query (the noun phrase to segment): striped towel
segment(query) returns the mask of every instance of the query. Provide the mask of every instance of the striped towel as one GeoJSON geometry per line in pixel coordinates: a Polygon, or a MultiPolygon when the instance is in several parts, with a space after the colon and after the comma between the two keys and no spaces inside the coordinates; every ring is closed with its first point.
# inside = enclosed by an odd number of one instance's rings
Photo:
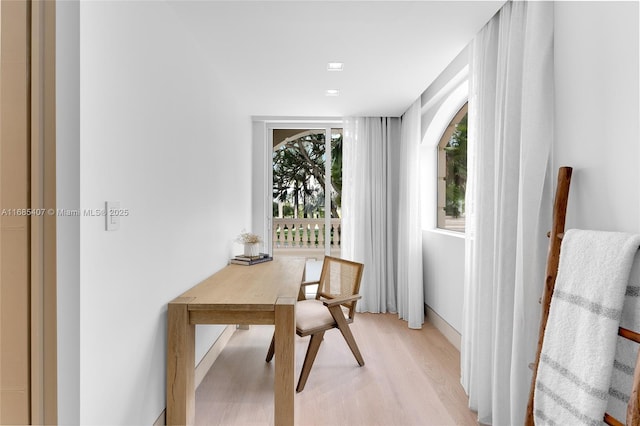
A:
{"type": "Polygon", "coordinates": [[[537,425],[565,425],[572,424],[601,425],[607,405],[614,362],[618,326],[620,322],[625,294],[634,257],[640,245],[640,235],[594,231],[570,230],[565,233],[562,244],[558,273],[538,368],[534,401],[534,414],[537,425]]]}
{"type": "MultiPolygon", "coordinates": [[[[616,352],[607,408],[607,412],[623,423],[626,418],[626,411],[632,388],[634,371],[638,352],[638,343],[617,336],[616,352]]],[[[620,326],[636,332],[640,331],[640,251],[635,258],[626,291],[620,326]]]]}

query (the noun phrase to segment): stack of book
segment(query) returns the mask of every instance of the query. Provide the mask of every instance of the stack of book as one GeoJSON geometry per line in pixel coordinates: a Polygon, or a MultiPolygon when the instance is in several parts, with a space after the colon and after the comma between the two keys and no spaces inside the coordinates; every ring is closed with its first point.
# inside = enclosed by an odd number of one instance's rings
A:
{"type": "Polygon", "coordinates": [[[252,265],[269,261],[273,260],[274,258],[265,253],[261,253],[255,256],[238,255],[231,259],[230,263],[234,264],[245,265],[252,265]]]}

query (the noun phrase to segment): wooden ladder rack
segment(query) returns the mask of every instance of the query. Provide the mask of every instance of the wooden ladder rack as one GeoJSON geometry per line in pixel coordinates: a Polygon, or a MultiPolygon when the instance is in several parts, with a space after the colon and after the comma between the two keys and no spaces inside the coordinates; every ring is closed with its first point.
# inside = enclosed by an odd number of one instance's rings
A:
{"type": "MultiPolygon", "coordinates": [[[[537,350],[535,361],[532,365],[533,373],[525,420],[525,426],[534,426],[534,419],[533,404],[538,365],[548,318],[550,305],[555,285],[558,269],[561,244],[564,234],[568,197],[572,173],[572,167],[560,167],[558,174],[558,180],[553,210],[553,218],[552,229],[547,235],[550,239],[545,284],[541,301],[542,307],[537,350]]],[[[632,393],[627,408],[626,424],[630,426],[640,426],[640,354],[639,352],[634,373],[632,393]]],[[[617,334],[622,337],[640,343],[640,333],[620,327],[617,334]]],[[[623,426],[624,424],[606,412],[603,419],[606,424],[614,426],[623,426]]]]}

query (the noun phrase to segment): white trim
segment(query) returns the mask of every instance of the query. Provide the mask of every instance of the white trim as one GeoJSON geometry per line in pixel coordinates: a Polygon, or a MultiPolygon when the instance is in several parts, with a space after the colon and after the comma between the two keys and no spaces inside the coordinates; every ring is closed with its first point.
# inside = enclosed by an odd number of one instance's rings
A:
{"type": "Polygon", "coordinates": [[[266,142],[263,146],[263,162],[264,166],[262,196],[264,203],[264,225],[265,235],[263,235],[264,246],[263,249],[268,254],[273,255],[273,211],[272,213],[273,187],[273,129],[265,123],[264,130],[265,131],[264,138],[266,142]],[[272,194],[270,197],[265,194],[272,194]]]}
{"type": "MultiPolygon", "coordinates": [[[[343,119],[334,117],[321,118],[317,117],[275,117],[253,116],[251,120],[255,123],[263,123],[265,132],[263,138],[264,142],[263,147],[264,183],[262,196],[264,201],[264,232],[263,239],[265,252],[273,254],[272,228],[273,220],[272,202],[273,174],[273,129],[308,129],[319,130],[325,133],[325,146],[327,158],[325,173],[328,173],[325,187],[325,230],[330,228],[330,221],[331,201],[329,196],[327,209],[327,186],[331,185],[331,130],[335,128],[343,128],[343,119]],[[330,217],[326,216],[327,210],[330,217]]],[[[329,252],[330,255],[330,247],[326,247],[329,252]]]]}
{"type": "MultiPolygon", "coordinates": [[[[435,213],[437,229],[448,230],[452,230],[446,227],[446,182],[447,172],[446,167],[447,165],[445,149],[446,146],[455,132],[459,123],[468,113],[468,101],[462,105],[458,111],[452,118],[444,130],[436,147],[436,211],[435,213]]],[[[466,226],[466,218],[465,223],[466,226]]]]}
{"type": "MultiPolygon", "coordinates": [[[[275,123],[279,125],[283,125],[299,123],[313,123],[313,126],[320,124],[328,124],[343,123],[343,117],[296,117],[292,116],[288,117],[266,116],[252,116],[251,120],[255,122],[275,123]]],[[[278,127],[281,128],[288,128],[286,127],[278,127]]],[[[291,128],[297,128],[296,126],[291,128]]]]}
{"type": "Polygon", "coordinates": [[[265,126],[268,132],[277,129],[302,129],[323,130],[327,128],[342,128],[343,123],[341,119],[340,121],[324,121],[320,122],[310,121],[281,122],[275,121],[265,121],[265,126]]]}
{"type": "Polygon", "coordinates": [[[422,231],[425,232],[429,232],[447,236],[456,238],[465,239],[467,234],[463,232],[453,231],[441,228],[435,228],[433,229],[426,229],[422,231]]]}
{"type": "Polygon", "coordinates": [[[448,95],[446,100],[441,105],[428,126],[422,141],[428,147],[432,147],[437,150],[441,139],[447,128],[453,119],[463,106],[468,102],[469,94],[469,81],[465,80],[448,95]]]}
{"type": "Polygon", "coordinates": [[[443,134],[446,130],[452,120],[464,105],[468,102],[469,90],[469,81],[465,80],[460,83],[446,98],[438,108],[437,111],[427,125],[421,144],[421,161],[423,165],[421,175],[423,190],[422,219],[421,221],[423,230],[427,230],[438,229],[437,211],[438,201],[438,180],[437,176],[438,172],[438,154],[439,144],[443,134]],[[434,167],[431,170],[427,165],[434,167]]]}
{"type": "Polygon", "coordinates": [[[461,347],[461,334],[427,305],[425,305],[427,316],[427,320],[454,346],[459,352],[461,347]]]}
{"type": "Polygon", "coordinates": [[[333,187],[332,182],[331,167],[332,169],[332,149],[331,145],[332,139],[332,126],[327,125],[325,129],[325,185],[324,189],[325,207],[325,233],[324,237],[325,245],[325,255],[330,256],[331,254],[331,246],[332,245],[325,243],[331,239],[330,233],[331,225],[331,191],[333,187]]]}
{"type": "Polygon", "coordinates": [[[455,87],[457,91],[457,87],[468,81],[469,73],[469,64],[463,68],[446,84],[432,97],[421,107],[421,112],[424,113],[436,105],[443,97],[447,96],[454,91],[455,87]]]}

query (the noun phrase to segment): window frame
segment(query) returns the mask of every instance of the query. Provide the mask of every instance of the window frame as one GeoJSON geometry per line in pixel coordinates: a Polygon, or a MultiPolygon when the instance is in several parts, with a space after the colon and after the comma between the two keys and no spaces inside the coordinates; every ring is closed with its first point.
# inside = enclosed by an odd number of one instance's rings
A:
{"type": "MultiPolygon", "coordinates": [[[[309,120],[303,120],[287,119],[277,120],[269,119],[264,121],[265,143],[263,157],[263,163],[265,167],[262,198],[264,205],[264,232],[263,241],[265,253],[273,254],[273,199],[272,195],[273,185],[273,131],[279,129],[318,130],[325,133],[325,142],[329,141],[329,151],[327,154],[325,166],[325,174],[328,173],[327,181],[329,189],[331,185],[331,129],[344,129],[342,119],[328,118],[327,119],[309,120]]],[[[325,215],[325,229],[330,229],[331,215],[325,215]]],[[[325,197],[325,210],[331,211],[330,202],[330,197],[325,197]]],[[[330,255],[330,248],[328,245],[325,249],[325,255],[330,255]]]]}
{"type": "Polygon", "coordinates": [[[444,149],[449,142],[451,137],[455,131],[458,124],[469,111],[469,103],[467,99],[454,115],[443,132],[436,146],[437,153],[436,182],[436,229],[449,232],[453,232],[464,235],[466,232],[466,222],[465,225],[465,230],[459,230],[447,228],[445,221],[446,216],[445,212],[446,204],[446,153],[444,149]]]}

